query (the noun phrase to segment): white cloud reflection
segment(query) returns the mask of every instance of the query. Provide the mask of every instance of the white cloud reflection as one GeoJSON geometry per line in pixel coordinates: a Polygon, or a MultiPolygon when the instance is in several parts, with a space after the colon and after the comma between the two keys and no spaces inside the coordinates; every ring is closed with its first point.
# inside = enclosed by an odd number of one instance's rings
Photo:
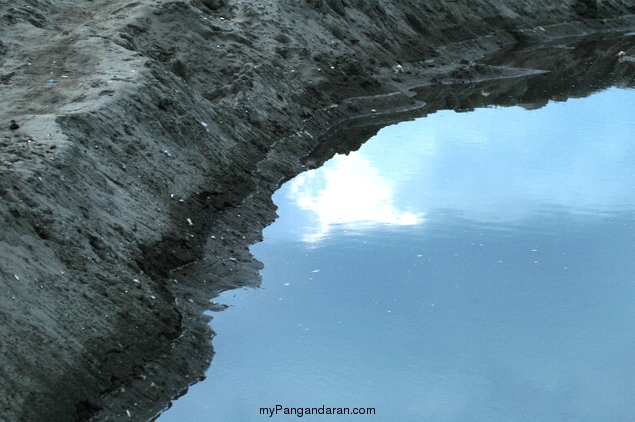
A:
{"type": "Polygon", "coordinates": [[[348,156],[340,155],[333,158],[326,167],[301,174],[290,183],[288,195],[300,209],[313,212],[317,217],[317,226],[316,230],[303,236],[306,241],[316,241],[328,234],[334,226],[355,230],[380,224],[395,225],[417,225],[423,220],[423,213],[415,213],[397,208],[394,203],[394,182],[380,174],[378,169],[358,153],[352,153],[348,156]]]}
{"type": "Polygon", "coordinates": [[[304,241],[317,241],[336,229],[361,230],[384,225],[412,226],[420,224],[447,210],[463,218],[482,223],[511,224],[540,215],[562,212],[578,215],[604,215],[620,211],[635,212],[635,90],[610,89],[584,99],[571,99],[565,103],[550,103],[542,109],[530,111],[518,107],[481,109],[471,113],[440,112],[412,122],[406,122],[386,128],[356,151],[346,156],[336,156],[321,168],[300,175],[283,188],[291,208],[302,211],[302,228],[298,234],[304,241]]]}

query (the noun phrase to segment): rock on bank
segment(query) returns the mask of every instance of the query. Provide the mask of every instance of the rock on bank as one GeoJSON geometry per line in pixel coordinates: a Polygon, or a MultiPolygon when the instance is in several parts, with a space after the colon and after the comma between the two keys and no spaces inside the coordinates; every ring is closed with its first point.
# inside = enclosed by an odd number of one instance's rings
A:
{"type": "MultiPolygon", "coordinates": [[[[414,105],[395,85],[395,65],[407,69],[426,69],[430,78],[507,44],[613,29],[635,11],[633,1],[472,0],[468,1],[308,0],[234,1],[19,0],[0,4],[0,421],[78,421],[122,417],[145,421],[163,407],[173,395],[201,376],[212,354],[207,331],[193,323],[214,292],[252,280],[257,272],[245,248],[276,215],[268,196],[280,181],[302,170],[298,160],[318,145],[321,134],[338,121],[376,109],[402,108],[414,105]],[[204,250],[212,250],[217,261],[210,264],[206,285],[189,285],[169,271],[200,259],[204,250]],[[245,203],[251,204],[247,222],[230,212],[245,203]],[[236,256],[244,256],[244,273],[234,270],[236,256]],[[225,235],[210,244],[209,232],[221,230],[225,235]]],[[[424,84],[427,79],[409,81],[424,84]]]]}

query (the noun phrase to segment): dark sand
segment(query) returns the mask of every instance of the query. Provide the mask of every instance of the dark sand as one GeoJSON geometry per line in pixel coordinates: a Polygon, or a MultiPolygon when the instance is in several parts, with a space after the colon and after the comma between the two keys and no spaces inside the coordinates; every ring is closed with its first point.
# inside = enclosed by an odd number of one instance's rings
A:
{"type": "Polygon", "coordinates": [[[208,301],[222,290],[259,283],[259,266],[247,249],[276,217],[271,195],[281,182],[337,153],[355,149],[382,126],[442,109],[466,110],[485,104],[540,106],[551,98],[586,95],[603,83],[633,84],[635,53],[631,41],[615,41],[609,33],[635,27],[635,2],[626,0],[582,1],[525,0],[415,1],[402,0],[144,1],[110,0],[21,0],[0,2],[0,292],[0,421],[149,420],[203,375],[213,355],[205,310],[215,306],[208,301]],[[582,56],[580,49],[505,56],[507,60],[484,57],[504,47],[594,33],[601,34],[582,56]],[[542,76],[545,89],[529,92],[523,76],[545,68],[556,70],[542,76]],[[562,78],[589,79],[572,89],[562,78]],[[588,65],[588,53],[603,59],[588,65]]]}

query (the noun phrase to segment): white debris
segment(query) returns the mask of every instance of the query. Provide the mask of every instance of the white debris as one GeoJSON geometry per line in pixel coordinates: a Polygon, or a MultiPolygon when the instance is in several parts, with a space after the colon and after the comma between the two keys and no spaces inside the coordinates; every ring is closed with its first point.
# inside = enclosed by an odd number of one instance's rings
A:
{"type": "Polygon", "coordinates": [[[18,275],[14,274],[14,277],[17,278],[15,279],[19,281],[20,279],[18,275]]]}
{"type": "Polygon", "coordinates": [[[193,226],[193,222],[192,221],[190,218],[187,218],[187,221],[190,226],[193,226]]]}

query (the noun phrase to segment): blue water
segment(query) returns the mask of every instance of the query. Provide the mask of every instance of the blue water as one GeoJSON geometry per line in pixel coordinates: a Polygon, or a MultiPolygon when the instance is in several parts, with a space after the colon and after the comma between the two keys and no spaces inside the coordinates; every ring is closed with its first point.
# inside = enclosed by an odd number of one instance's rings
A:
{"type": "MultiPolygon", "coordinates": [[[[614,88],[583,99],[571,99],[529,111],[520,107],[479,109],[471,113],[442,112],[383,129],[356,152],[335,157],[322,168],[306,172],[286,184],[273,196],[281,217],[263,233],[265,240],[251,249],[264,264],[262,289],[225,292],[218,300],[233,306],[213,316],[215,355],[205,381],[192,387],[158,421],[258,421],[270,418],[260,414],[260,407],[324,407],[375,408],[375,415],[327,416],[304,415],[310,420],[512,422],[520,421],[635,422],[635,91],[614,88]]],[[[270,419],[297,420],[298,416],[277,414],[270,419]]]]}

